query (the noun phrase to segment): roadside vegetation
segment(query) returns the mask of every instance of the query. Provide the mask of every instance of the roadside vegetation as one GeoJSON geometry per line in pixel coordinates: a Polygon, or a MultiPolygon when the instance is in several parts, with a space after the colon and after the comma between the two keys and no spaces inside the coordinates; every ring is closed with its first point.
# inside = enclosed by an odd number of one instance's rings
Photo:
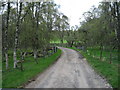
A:
{"type": "Polygon", "coordinates": [[[105,50],[103,52],[103,58],[104,59],[100,60],[100,50],[96,48],[89,48],[88,47],[87,52],[76,48],[74,47],[69,48],[72,49],[73,49],[79,52],[80,52],[80,55],[81,53],[95,70],[100,75],[104,78],[106,78],[107,81],[111,84],[113,88],[118,88],[118,82],[119,84],[118,80],[119,76],[118,75],[118,64],[119,66],[118,57],[116,55],[117,51],[114,50],[113,52],[112,50],[113,54],[112,59],[114,60],[110,60],[109,55],[110,52],[105,50]],[[110,64],[111,63],[113,64],[110,64]]]}
{"type": "MultiPolygon", "coordinates": [[[[31,56],[26,56],[23,66],[24,70],[22,72],[19,68],[17,69],[10,69],[6,71],[3,71],[3,85],[2,83],[3,88],[23,88],[22,84],[23,85],[29,81],[40,73],[41,73],[51,65],[58,59],[61,54],[61,50],[59,48],[58,51],[50,56],[39,58],[38,59],[38,63],[37,65],[34,61],[34,58],[31,56]]],[[[10,62],[11,65],[13,61],[11,55],[10,58],[11,57],[9,62],[10,62]]],[[[2,64],[4,64],[3,68],[5,67],[5,63],[2,64]]]]}
{"type": "Polygon", "coordinates": [[[118,88],[120,85],[119,81],[118,81],[120,77],[119,68],[120,70],[120,11],[119,6],[120,8],[120,3],[119,1],[117,2],[103,2],[99,3],[99,6],[97,7],[94,6],[90,8],[91,9],[83,14],[84,20],[80,22],[80,26],[74,26],[69,29],[71,30],[65,31],[64,36],[64,37],[67,42],[67,46],[65,47],[70,47],[76,50],[80,50],[80,53],[86,58],[93,68],[106,78],[111,85],[115,88],[118,88]],[[73,48],[74,47],[76,48],[73,48]]]}
{"type": "MultiPolygon", "coordinates": [[[[55,36],[56,32],[54,31],[58,31],[66,29],[67,26],[69,26],[68,21],[68,17],[59,11],[59,5],[55,4],[53,0],[48,1],[30,2],[22,2],[22,0],[20,0],[17,2],[10,2],[9,0],[1,3],[0,8],[0,16],[2,16],[2,57],[2,61],[1,59],[2,65],[2,74],[3,76],[2,81],[3,88],[15,88],[20,86],[25,83],[30,79],[35,76],[39,73],[42,72],[50,65],[60,56],[61,52],[54,43],[51,43],[51,41],[55,41],[56,37],[55,36]]],[[[59,37],[63,37],[61,35],[60,33],[59,37]]]]}

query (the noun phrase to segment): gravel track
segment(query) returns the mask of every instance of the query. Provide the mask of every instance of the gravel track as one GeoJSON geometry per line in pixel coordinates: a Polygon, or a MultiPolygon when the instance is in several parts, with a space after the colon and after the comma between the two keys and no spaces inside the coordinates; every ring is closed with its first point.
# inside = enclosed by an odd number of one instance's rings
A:
{"type": "Polygon", "coordinates": [[[86,59],[83,58],[82,55],[78,54],[79,53],[74,50],[70,49],[61,47],[59,47],[63,52],[61,56],[55,64],[54,64],[39,76],[38,76],[36,80],[32,82],[25,86],[25,88],[108,88],[112,87],[107,83],[107,81],[97,74],[91,67],[87,62],[86,59]]]}

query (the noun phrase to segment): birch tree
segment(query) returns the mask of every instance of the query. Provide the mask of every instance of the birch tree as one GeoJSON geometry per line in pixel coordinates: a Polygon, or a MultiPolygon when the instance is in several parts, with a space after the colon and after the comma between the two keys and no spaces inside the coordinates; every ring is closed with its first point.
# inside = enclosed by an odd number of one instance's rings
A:
{"type": "Polygon", "coordinates": [[[18,2],[17,3],[17,17],[16,28],[15,37],[15,41],[14,46],[15,44],[14,49],[13,57],[14,61],[14,68],[18,67],[17,66],[17,50],[18,42],[18,38],[19,34],[18,36],[19,32],[19,28],[20,20],[22,9],[22,2],[18,2]],[[20,3],[20,5],[18,4],[20,3]]]}
{"type": "Polygon", "coordinates": [[[5,33],[5,44],[6,42],[5,47],[5,53],[6,65],[6,69],[8,69],[8,42],[7,38],[8,34],[7,36],[8,32],[9,20],[10,8],[10,2],[8,2],[7,7],[7,17],[6,21],[7,19],[6,23],[6,27],[5,30],[6,28],[5,33]]]}

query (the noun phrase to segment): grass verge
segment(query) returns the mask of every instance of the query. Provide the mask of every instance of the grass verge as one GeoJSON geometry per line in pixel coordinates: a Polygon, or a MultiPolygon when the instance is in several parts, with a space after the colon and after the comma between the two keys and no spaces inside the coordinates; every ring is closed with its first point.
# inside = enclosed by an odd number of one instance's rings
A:
{"type": "MultiPolygon", "coordinates": [[[[47,68],[54,63],[61,54],[61,50],[59,48],[58,51],[54,54],[48,57],[44,58],[38,58],[38,64],[36,64],[33,57],[27,57],[25,58],[25,62],[23,63],[24,71],[21,71],[17,69],[13,69],[13,70],[11,69],[7,71],[3,72],[3,78],[2,76],[3,81],[2,86],[4,88],[18,88],[22,85],[28,82],[28,80],[29,80],[34,77],[38,75],[38,74],[42,72],[47,68]]],[[[13,61],[12,59],[11,61],[13,61]]]]}
{"type": "MultiPolygon", "coordinates": [[[[105,77],[109,84],[110,83],[111,84],[113,88],[119,88],[118,82],[119,84],[118,79],[119,76],[118,75],[118,65],[116,65],[116,60],[113,61],[114,62],[115,61],[115,63],[109,64],[106,58],[104,59],[106,60],[102,61],[97,58],[93,57],[93,56],[88,54],[88,52],[85,52],[81,50],[74,47],[69,48],[72,49],[73,49],[80,52],[87,60],[90,64],[97,72],[98,73],[103,76],[105,77]]],[[[96,51],[96,53],[98,52],[100,51],[96,51]]],[[[96,56],[98,55],[97,53],[96,56]]]]}

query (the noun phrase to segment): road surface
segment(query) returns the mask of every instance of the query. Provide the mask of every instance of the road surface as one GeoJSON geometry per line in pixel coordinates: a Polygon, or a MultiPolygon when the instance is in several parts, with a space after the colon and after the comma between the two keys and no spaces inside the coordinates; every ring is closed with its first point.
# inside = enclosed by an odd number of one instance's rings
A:
{"type": "Polygon", "coordinates": [[[36,80],[32,82],[25,86],[25,88],[107,88],[111,87],[107,82],[107,81],[98,75],[97,74],[91,67],[83,57],[82,59],[82,56],[75,51],[74,50],[65,48],[59,47],[63,52],[61,56],[55,64],[53,65],[43,73],[39,76],[38,76],[36,80]]]}

